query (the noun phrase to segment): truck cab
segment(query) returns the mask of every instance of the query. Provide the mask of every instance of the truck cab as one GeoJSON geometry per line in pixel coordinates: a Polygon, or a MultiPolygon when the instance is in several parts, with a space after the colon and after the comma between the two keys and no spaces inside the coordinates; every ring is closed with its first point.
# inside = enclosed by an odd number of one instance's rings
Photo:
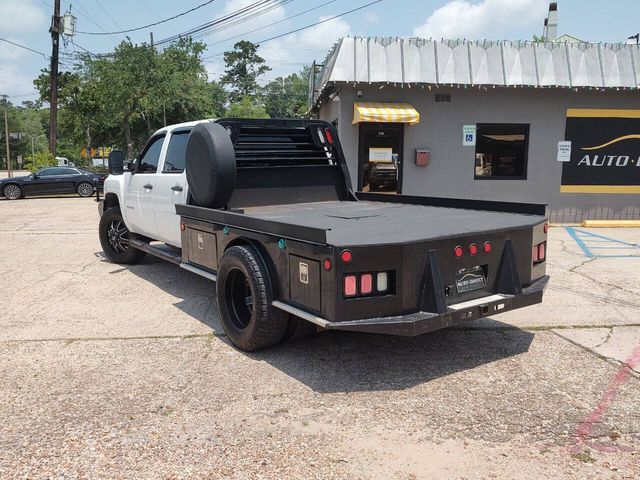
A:
{"type": "Polygon", "coordinates": [[[105,209],[117,205],[128,228],[132,232],[178,248],[181,248],[180,220],[175,211],[175,205],[186,202],[188,191],[185,170],[185,153],[188,136],[194,126],[207,120],[172,125],[161,129],[151,136],[140,152],[124,171],[122,175],[110,175],[105,182],[105,209]]]}

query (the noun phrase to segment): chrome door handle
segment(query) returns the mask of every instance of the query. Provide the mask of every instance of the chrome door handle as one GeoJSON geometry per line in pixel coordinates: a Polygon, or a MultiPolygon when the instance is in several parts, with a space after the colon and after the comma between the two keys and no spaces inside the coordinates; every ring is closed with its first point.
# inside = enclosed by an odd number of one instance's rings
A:
{"type": "Polygon", "coordinates": [[[143,187],[144,189],[148,189],[149,190],[153,189],[153,185],[149,184],[145,184],[143,187]]]}
{"type": "Polygon", "coordinates": [[[181,192],[183,191],[183,187],[179,185],[175,185],[171,187],[171,190],[175,192],[181,192]]]}

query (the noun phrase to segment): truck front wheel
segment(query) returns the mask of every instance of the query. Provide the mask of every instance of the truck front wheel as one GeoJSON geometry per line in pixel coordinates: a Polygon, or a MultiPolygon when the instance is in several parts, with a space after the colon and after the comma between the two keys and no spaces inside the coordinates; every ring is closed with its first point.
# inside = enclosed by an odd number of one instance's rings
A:
{"type": "Polygon", "coordinates": [[[273,299],[273,287],[266,266],[255,248],[250,246],[235,246],[228,249],[220,260],[217,276],[216,289],[217,301],[223,328],[230,341],[238,348],[245,351],[250,351],[275,345],[282,340],[287,328],[287,314],[270,305],[273,299]]]}
{"type": "Polygon", "coordinates": [[[139,250],[130,246],[129,241],[132,235],[126,226],[121,214],[119,208],[109,208],[103,214],[100,220],[99,227],[99,236],[101,245],[106,256],[110,261],[120,264],[135,264],[142,260],[146,254],[139,250]]]}

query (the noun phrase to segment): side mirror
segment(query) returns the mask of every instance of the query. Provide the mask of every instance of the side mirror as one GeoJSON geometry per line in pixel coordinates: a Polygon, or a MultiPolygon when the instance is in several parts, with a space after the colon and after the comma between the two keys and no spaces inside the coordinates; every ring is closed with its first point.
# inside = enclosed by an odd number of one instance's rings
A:
{"type": "Polygon", "coordinates": [[[125,157],[124,153],[120,150],[113,150],[109,153],[108,160],[108,166],[110,174],[119,175],[124,174],[124,165],[125,157]]]}
{"type": "Polygon", "coordinates": [[[34,173],[31,174],[31,176],[34,180],[35,179],[39,178],[39,175],[38,174],[34,172],[34,173]]]}

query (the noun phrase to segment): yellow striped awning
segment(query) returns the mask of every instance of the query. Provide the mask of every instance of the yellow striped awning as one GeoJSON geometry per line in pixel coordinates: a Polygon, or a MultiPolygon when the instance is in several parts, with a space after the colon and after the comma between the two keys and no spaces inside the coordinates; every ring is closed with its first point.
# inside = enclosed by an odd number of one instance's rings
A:
{"type": "Polygon", "coordinates": [[[407,123],[413,125],[419,123],[420,119],[420,114],[412,105],[405,103],[389,103],[367,102],[355,102],[354,107],[353,124],[364,122],[397,123],[407,123]]]}

